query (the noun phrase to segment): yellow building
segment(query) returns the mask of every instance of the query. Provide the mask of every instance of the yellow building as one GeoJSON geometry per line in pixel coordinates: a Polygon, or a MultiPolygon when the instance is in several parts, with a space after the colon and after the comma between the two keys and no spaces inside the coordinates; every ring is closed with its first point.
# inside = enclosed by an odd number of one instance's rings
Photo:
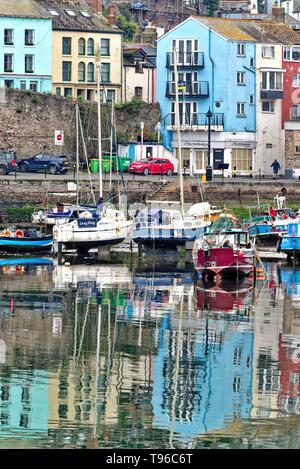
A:
{"type": "Polygon", "coordinates": [[[43,6],[52,14],[53,34],[53,93],[57,95],[75,99],[79,97],[88,100],[97,100],[97,81],[96,54],[100,51],[101,69],[101,93],[106,101],[110,101],[114,95],[115,102],[121,101],[122,68],[122,32],[115,24],[111,24],[100,14],[95,13],[92,9],[82,8],[62,2],[52,2],[51,8],[46,0],[43,6]]]}

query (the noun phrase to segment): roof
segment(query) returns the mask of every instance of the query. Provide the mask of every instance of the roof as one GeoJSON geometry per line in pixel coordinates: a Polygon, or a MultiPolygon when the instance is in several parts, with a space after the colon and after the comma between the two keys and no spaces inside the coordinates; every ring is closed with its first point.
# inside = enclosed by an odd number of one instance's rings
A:
{"type": "Polygon", "coordinates": [[[206,17],[192,16],[197,21],[227,39],[235,41],[243,41],[263,43],[286,44],[291,44],[300,43],[300,36],[288,26],[286,24],[268,21],[256,20],[240,19],[210,18],[206,17]]]}
{"type": "Polygon", "coordinates": [[[0,16],[5,16],[14,17],[46,19],[53,16],[47,11],[39,4],[33,0],[0,0],[0,16]]]}
{"type": "Polygon", "coordinates": [[[142,50],[145,54],[146,55],[150,57],[156,57],[157,53],[157,51],[156,47],[152,46],[151,44],[139,43],[123,43],[124,52],[125,50],[127,54],[129,51],[133,51],[135,52],[139,50],[142,50]]]}
{"type": "Polygon", "coordinates": [[[37,2],[45,9],[49,12],[51,10],[58,12],[54,16],[50,13],[52,20],[53,30],[82,31],[113,32],[122,34],[122,31],[117,26],[111,25],[103,15],[94,12],[87,4],[87,3],[80,0],[34,0],[37,2]],[[66,10],[70,10],[73,14],[68,14],[66,10]]]}

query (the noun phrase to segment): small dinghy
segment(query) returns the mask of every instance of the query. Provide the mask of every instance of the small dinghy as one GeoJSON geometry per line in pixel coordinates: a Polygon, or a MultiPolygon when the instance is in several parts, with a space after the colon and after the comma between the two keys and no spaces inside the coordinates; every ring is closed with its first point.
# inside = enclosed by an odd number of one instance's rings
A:
{"type": "Polygon", "coordinates": [[[29,229],[24,231],[20,229],[16,230],[11,230],[7,229],[0,233],[0,252],[15,253],[35,253],[48,252],[52,249],[53,243],[53,239],[52,235],[43,235],[35,229],[29,229]]]}

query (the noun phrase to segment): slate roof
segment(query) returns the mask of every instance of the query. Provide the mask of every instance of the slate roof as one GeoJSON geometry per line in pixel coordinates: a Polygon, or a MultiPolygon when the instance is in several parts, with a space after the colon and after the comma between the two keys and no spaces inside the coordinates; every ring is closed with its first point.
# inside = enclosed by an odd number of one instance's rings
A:
{"type": "Polygon", "coordinates": [[[42,7],[48,11],[51,10],[56,10],[59,15],[53,17],[51,13],[53,30],[84,31],[111,32],[122,33],[122,32],[116,25],[111,25],[103,15],[95,13],[84,1],[80,0],[36,0],[42,7]],[[75,14],[75,16],[70,16],[65,10],[72,10],[75,14]],[[82,11],[88,12],[89,17],[82,16],[82,11]]]}
{"type": "Polygon", "coordinates": [[[129,66],[135,66],[135,58],[142,57],[147,62],[148,66],[152,68],[156,67],[156,62],[157,48],[149,44],[127,43],[123,43],[123,64],[129,66]]]}
{"type": "Polygon", "coordinates": [[[43,19],[48,18],[52,18],[52,15],[39,4],[32,0],[0,0],[0,16],[18,17],[27,18],[39,18],[43,19]]]}
{"type": "Polygon", "coordinates": [[[237,41],[244,41],[264,43],[285,44],[295,44],[300,42],[300,36],[288,26],[286,24],[268,21],[237,19],[211,18],[205,17],[193,16],[193,18],[222,36],[227,39],[237,41]]]}

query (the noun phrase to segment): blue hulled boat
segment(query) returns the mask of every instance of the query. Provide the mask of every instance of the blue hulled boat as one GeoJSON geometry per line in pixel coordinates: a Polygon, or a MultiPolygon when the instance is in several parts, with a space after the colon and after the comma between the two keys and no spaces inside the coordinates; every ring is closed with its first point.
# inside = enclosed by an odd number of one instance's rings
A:
{"type": "Polygon", "coordinates": [[[300,259],[300,221],[295,222],[291,223],[287,226],[287,233],[280,236],[277,249],[280,252],[287,254],[289,260],[292,257],[296,259],[300,259]]]}
{"type": "Polygon", "coordinates": [[[19,237],[11,233],[8,237],[8,235],[0,236],[0,252],[13,253],[36,253],[47,252],[51,251],[53,244],[53,239],[52,235],[40,235],[39,237],[37,233],[28,233],[28,235],[19,236],[19,237]]]}

